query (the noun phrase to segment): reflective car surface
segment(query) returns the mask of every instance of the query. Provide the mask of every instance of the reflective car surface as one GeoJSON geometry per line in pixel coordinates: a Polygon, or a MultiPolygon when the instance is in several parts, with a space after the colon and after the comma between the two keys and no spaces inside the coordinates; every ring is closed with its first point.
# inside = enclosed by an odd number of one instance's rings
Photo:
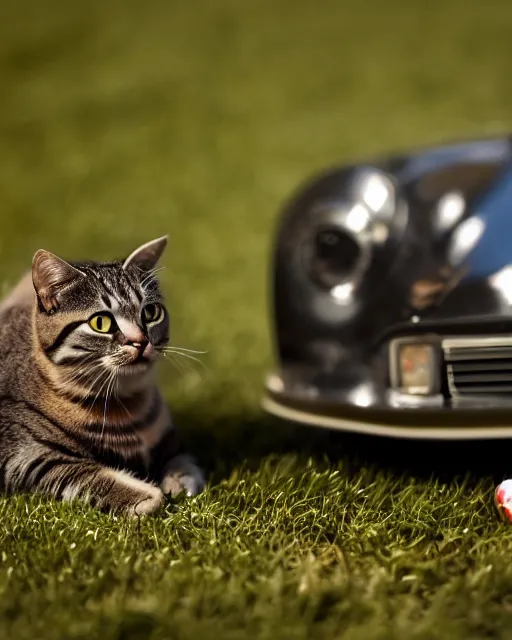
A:
{"type": "Polygon", "coordinates": [[[276,371],[268,376],[263,407],[275,415],[316,425],[395,436],[442,438],[483,438],[512,436],[512,138],[502,137],[454,143],[335,168],[317,176],[301,187],[286,204],[280,218],[272,264],[272,316],[277,364],[276,371]]]}

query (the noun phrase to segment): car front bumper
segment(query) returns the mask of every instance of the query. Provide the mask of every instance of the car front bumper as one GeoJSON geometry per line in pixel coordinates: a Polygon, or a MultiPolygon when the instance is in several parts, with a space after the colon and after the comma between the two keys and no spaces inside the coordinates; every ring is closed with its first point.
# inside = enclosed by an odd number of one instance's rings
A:
{"type": "Polygon", "coordinates": [[[445,440],[472,440],[507,439],[512,437],[512,399],[491,397],[451,400],[444,399],[440,402],[408,404],[406,398],[399,399],[391,393],[379,396],[373,403],[363,406],[354,401],[353,391],[336,393],[331,390],[318,387],[287,383],[284,376],[279,373],[272,373],[267,377],[262,405],[263,409],[270,414],[289,421],[319,427],[364,434],[399,438],[445,440]]]}

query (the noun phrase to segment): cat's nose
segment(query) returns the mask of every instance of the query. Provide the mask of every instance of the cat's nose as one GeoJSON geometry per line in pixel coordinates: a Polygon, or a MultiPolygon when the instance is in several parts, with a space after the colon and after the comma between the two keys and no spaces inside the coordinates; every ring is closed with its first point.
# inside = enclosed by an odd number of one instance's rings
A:
{"type": "Polygon", "coordinates": [[[121,319],[117,321],[122,334],[121,339],[124,344],[134,346],[140,348],[147,343],[147,339],[142,330],[142,329],[132,322],[128,322],[121,319]]]}

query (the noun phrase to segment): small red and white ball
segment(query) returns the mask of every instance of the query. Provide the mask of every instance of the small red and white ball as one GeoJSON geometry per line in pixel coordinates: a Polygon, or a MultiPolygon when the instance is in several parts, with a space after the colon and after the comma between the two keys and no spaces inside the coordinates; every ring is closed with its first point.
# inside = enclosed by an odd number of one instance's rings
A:
{"type": "Polygon", "coordinates": [[[495,493],[495,502],[500,512],[507,520],[512,521],[512,479],[508,479],[500,483],[497,487],[495,493]]]}

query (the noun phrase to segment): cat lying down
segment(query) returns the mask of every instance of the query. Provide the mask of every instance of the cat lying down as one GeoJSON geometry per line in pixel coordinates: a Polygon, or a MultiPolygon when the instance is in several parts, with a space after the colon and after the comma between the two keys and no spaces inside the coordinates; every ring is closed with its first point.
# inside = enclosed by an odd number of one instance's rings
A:
{"type": "Polygon", "coordinates": [[[39,492],[64,500],[81,499],[101,509],[135,516],[157,510],[164,503],[166,494],[196,494],[204,488],[203,474],[190,457],[180,451],[177,432],[154,380],[154,363],[165,351],[169,338],[169,318],[154,270],[168,242],[165,236],[143,245],[124,260],[105,263],[91,262],[69,263],[46,251],[40,250],[34,256],[32,269],[0,304],[0,350],[3,364],[0,373],[0,481],[3,490],[10,493],[39,492]]]}

